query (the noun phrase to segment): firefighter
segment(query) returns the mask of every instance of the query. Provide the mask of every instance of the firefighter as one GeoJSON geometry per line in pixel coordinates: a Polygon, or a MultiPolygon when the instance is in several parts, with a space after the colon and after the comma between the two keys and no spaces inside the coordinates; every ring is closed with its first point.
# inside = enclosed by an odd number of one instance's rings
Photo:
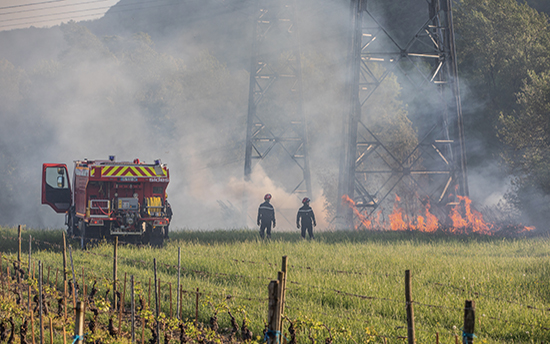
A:
{"type": "Polygon", "coordinates": [[[264,238],[264,231],[266,234],[268,239],[272,238],[271,237],[271,227],[275,228],[276,224],[274,207],[270,203],[271,198],[272,198],[271,194],[266,194],[264,197],[264,202],[259,206],[257,220],[257,225],[261,227],[259,232],[262,239],[264,238]]]}
{"type": "Polygon", "coordinates": [[[309,239],[314,239],[313,231],[313,227],[316,226],[316,222],[314,213],[312,209],[309,205],[310,199],[306,197],[302,201],[303,205],[298,211],[296,220],[297,228],[300,229],[301,227],[301,235],[304,240],[306,237],[306,230],[309,235],[309,239]]]}
{"type": "Polygon", "coordinates": [[[173,214],[171,206],[167,199],[167,195],[165,195],[165,204],[166,208],[165,212],[168,219],[168,224],[165,229],[165,230],[164,236],[167,240],[169,236],[169,227],[171,223],[172,216],[173,214]]]}

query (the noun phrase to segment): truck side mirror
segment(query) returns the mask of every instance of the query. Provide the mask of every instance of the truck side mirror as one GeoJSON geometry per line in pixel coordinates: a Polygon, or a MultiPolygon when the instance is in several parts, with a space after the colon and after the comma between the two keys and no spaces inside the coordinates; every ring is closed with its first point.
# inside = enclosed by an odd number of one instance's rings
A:
{"type": "Polygon", "coordinates": [[[65,183],[64,180],[64,176],[58,176],[57,179],[57,185],[59,188],[63,188],[65,183]]]}

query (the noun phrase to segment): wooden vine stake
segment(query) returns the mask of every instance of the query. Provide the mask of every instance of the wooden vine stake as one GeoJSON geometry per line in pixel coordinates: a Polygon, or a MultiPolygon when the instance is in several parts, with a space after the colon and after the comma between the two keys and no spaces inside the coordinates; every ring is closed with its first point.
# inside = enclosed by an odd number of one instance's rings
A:
{"type": "Polygon", "coordinates": [[[2,286],[2,298],[4,298],[5,297],[4,288],[5,287],[4,282],[3,272],[2,263],[2,254],[0,251],[0,278],[2,286]]]}
{"type": "Polygon", "coordinates": [[[156,344],[159,344],[160,340],[160,323],[159,319],[160,309],[160,303],[158,290],[160,289],[156,287],[161,285],[159,284],[161,283],[157,284],[157,265],[156,258],[154,258],[154,278],[155,286],[154,284],[155,289],[155,293],[156,313],[156,324],[157,336],[157,340],[156,344]]]}
{"type": "MultiPolygon", "coordinates": [[[[65,232],[63,230],[62,234],[63,240],[63,277],[65,284],[67,281],[67,249],[65,232]]],[[[29,251],[30,249],[30,240],[29,242],[29,251]]],[[[30,269],[30,264],[29,267],[30,269]]]]}
{"type": "Polygon", "coordinates": [[[405,288],[406,304],[407,326],[407,332],[408,344],[415,344],[415,335],[414,318],[414,314],[412,296],[411,281],[410,270],[405,270],[405,288]]]}
{"type": "Polygon", "coordinates": [[[34,323],[34,312],[31,311],[31,296],[32,292],[31,290],[31,286],[29,286],[29,306],[30,320],[31,328],[32,342],[33,344],[37,343],[35,342],[34,323]]]}
{"type": "Polygon", "coordinates": [[[283,333],[283,319],[285,303],[286,295],[286,290],[287,270],[288,264],[287,260],[287,256],[283,256],[282,259],[282,277],[279,281],[280,285],[280,311],[279,311],[281,319],[279,329],[280,333],[283,333]]]}
{"type": "Polygon", "coordinates": [[[463,339],[463,344],[472,344],[474,341],[475,319],[475,304],[473,300],[465,300],[464,316],[463,339]]]}
{"type": "Polygon", "coordinates": [[[131,297],[131,344],[135,343],[135,304],[134,283],[134,275],[131,275],[130,279],[131,297]]]}
{"type": "Polygon", "coordinates": [[[63,298],[64,316],[64,322],[66,322],[67,318],[67,293],[68,287],[67,280],[64,280],[64,285],[63,298]]]}
{"type": "Polygon", "coordinates": [[[279,287],[279,280],[272,280],[268,286],[269,301],[268,308],[268,330],[266,334],[267,340],[267,344],[278,344],[279,336],[279,332],[278,332],[280,321],[279,314],[280,306],[278,301],[279,287]]]}
{"type": "Polygon", "coordinates": [[[118,240],[118,236],[115,236],[113,257],[113,306],[113,310],[116,310],[117,304],[117,254],[118,240]]]}
{"type": "Polygon", "coordinates": [[[283,304],[283,299],[284,289],[283,285],[286,278],[285,277],[285,273],[279,270],[278,275],[278,279],[277,302],[277,309],[276,318],[278,319],[277,326],[277,336],[278,338],[277,343],[282,343],[282,312],[284,307],[283,304]]]}
{"type": "MultiPolygon", "coordinates": [[[[21,270],[21,225],[18,225],[18,246],[17,265],[18,269],[21,270]]],[[[20,288],[21,282],[21,276],[19,270],[17,273],[17,278],[18,288],[20,288]]]]}
{"type": "Polygon", "coordinates": [[[181,289],[180,281],[181,267],[181,247],[178,247],[178,269],[177,284],[177,288],[176,290],[178,291],[177,298],[176,313],[176,317],[179,321],[180,317],[180,311],[181,297],[181,292],[179,292],[181,289]]]}
{"type": "Polygon", "coordinates": [[[76,304],[75,330],[74,334],[75,338],[73,344],[80,344],[84,343],[83,339],[84,331],[84,302],[80,301],[76,304]]]}
{"type": "Polygon", "coordinates": [[[11,289],[11,276],[9,266],[8,264],[7,269],[7,284],[8,298],[10,297],[10,293],[9,292],[11,289]]]}
{"type": "Polygon", "coordinates": [[[39,275],[39,279],[38,283],[39,287],[39,314],[40,334],[40,344],[44,344],[43,321],[43,292],[42,277],[43,269],[41,261],[38,262],[39,275]]]}
{"type": "Polygon", "coordinates": [[[28,262],[28,277],[30,280],[31,272],[31,266],[32,248],[32,237],[33,236],[29,235],[29,245],[28,262]]]}
{"type": "Polygon", "coordinates": [[[54,344],[53,337],[53,324],[52,317],[49,317],[49,321],[50,337],[50,344],[54,344]]]}

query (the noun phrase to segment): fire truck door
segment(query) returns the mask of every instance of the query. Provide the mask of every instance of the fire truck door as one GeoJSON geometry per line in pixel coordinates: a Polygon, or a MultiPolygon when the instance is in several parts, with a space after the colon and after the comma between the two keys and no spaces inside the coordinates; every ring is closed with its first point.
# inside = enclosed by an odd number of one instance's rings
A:
{"type": "Polygon", "coordinates": [[[42,178],[42,204],[47,204],[55,211],[58,213],[65,213],[71,207],[71,189],[66,164],[52,164],[48,163],[43,165],[42,178]]]}

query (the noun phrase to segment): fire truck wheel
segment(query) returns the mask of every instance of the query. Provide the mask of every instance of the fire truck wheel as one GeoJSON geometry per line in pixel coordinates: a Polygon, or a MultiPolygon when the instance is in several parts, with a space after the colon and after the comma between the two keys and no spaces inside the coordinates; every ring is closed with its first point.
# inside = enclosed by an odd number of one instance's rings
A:
{"type": "Polygon", "coordinates": [[[164,242],[164,234],[163,227],[153,227],[149,225],[148,224],[142,240],[145,245],[149,244],[154,247],[162,247],[164,242]]]}
{"type": "Polygon", "coordinates": [[[150,242],[151,246],[158,247],[162,247],[164,242],[164,238],[163,227],[155,227],[152,234],[150,242]]]}

